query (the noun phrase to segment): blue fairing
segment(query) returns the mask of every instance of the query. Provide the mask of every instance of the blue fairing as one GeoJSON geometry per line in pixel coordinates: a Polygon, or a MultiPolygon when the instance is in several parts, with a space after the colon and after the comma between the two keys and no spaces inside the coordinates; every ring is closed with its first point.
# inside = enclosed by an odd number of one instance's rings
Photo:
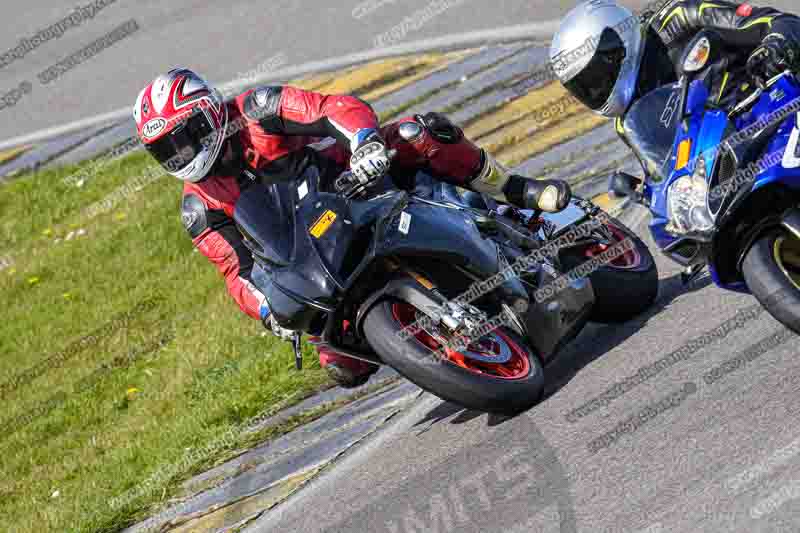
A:
{"type": "Polygon", "coordinates": [[[660,183],[658,187],[653,189],[651,200],[651,210],[654,216],[650,226],[651,233],[657,245],[663,249],[680,239],[665,229],[669,221],[667,215],[667,190],[677,179],[693,173],[699,157],[703,156],[707,168],[712,168],[717,155],[719,145],[723,138],[728,122],[726,114],[720,110],[705,112],[705,103],[710,95],[704,83],[697,81],[691,84],[687,96],[687,113],[691,113],[688,121],[689,128],[687,132],[678,126],[669,161],[670,168],[674,168],[679,144],[688,139],[693,141],[689,165],[683,169],[671,173],[667,180],[660,183]]]}
{"type": "MultiPolygon", "coordinates": [[[[729,111],[708,104],[713,98],[704,82],[697,80],[691,83],[686,92],[684,114],[671,122],[675,138],[660,174],[654,173],[652,164],[646,169],[648,176],[644,192],[653,216],[650,228],[653,239],[660,248],[669,252],[689,241],[710,244],[719,232],[719,226],[724,217],[738,216],[736,210],[744,198],[756,190],[777,183],[796,189],[800,188],[800,148],[797,144],[800,131],[793,133],[800,125],[797,112],[800,108],[800,87],[795,77],[787,75],[780,78],[761,94],[749,111],[733,120],[729,116],[729,111]],[[758,172],[747,192],[739,190],[729,198],[729,203],[720,208],[722,200],[715,199],[716,205],[709,207],[717,225],[712,232],[704,237],[677,235],[668,231],[668,192],[671,185],[683,176],[693,175],[700,157],[704,159],[709,190],[713,190],[715,173],[720,165],[721,145],[744,146],[763,131],[766,124],[777,126],[763,149],[759,143],[758,172]],[[691,143],[690,162],[684,169],[675,170],[679,144],[688,139],[691,143]]],[[[713,258],[709,257],[709,267],[712,279],[718,286],[740,292],[749,292],[744,282],[726,283],[719,277],[720,266],[713,264],[713,258]]],[[[631,112],[644,115],[643,108],[648,104],[662,110],[664,97],[654,92],[638,101],[639,110],[632,106],[631,112]]],[[[667,88],[680,94],[680,86],[676,84],[667,88]]],[[[640,116],[633,119],[643,122],[640,116]]]]}
{"type": "Polygon", "coordinates": [[[709,271],[712,281],[718,286],[724,289],[742,293],[749,294],[750,292],[747,286],[744,282],[725,283],[721,280],[716,267],[714,264],[709,264],[709,271]]]}
{"type": "MultiPolygon", "coordinates": [[[[800,87],[793,81],[786,77],[781,79],[760,99],[751,112],[736,121],[737,131],[742,131],[748,128],[775,116],[786,108],[794,108],[800,101],[800,87]]],[[[800,188],[800,173],[797,168],[787,168],[782,164],[772,165],[765,163],[761,165],[762,171],[757,178],[752,191],[775,182],[779,182],[793,188],[800,188]]],[[[764,153],[764,157],[767,161],[782,159],[786,151],[792,131],[798,124],[796,113],[791,113],[781,124],[764,153]]]]}

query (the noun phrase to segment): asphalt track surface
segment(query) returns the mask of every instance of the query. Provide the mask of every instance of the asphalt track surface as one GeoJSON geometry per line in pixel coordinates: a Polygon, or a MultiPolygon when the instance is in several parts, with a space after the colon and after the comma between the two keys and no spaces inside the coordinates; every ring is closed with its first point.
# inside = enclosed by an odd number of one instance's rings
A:
{"type": "MultiPolygon", "coordinates": [[[[289,61],[296,64],[342,56],[372,48],[375,36],[389,30],[414,12],[431,4],[431,0],[375,0],[380,7],[360,18],[354,18],[353,11],[364,1],[228,0],[223,2],[204,0],[140,1],[118,0],[81,25],[68,31],[59,39],[51,41],[0,70],[0,93],[5,93],[27,79],[33,83],[33,91],[12,108],[0,110],[0,140],[132,105],[140,89],[158,74],[176,66],[189,66],[218,84],[233,79],[283,52],[289,61]],[[97,55],[46,87],[38,83],[37,74],[130,19],[136,19],[140,30],[97,55]]],[[[408,41],[473,30],[500,27],[523,22],[555,18],[563,9],[551,2],[523,0],[503,0],[502,4],[480,0],[463,0],[406,36],[408,41]]],[[[66,4],[60,0],[41,0],[36,2],[7,2],[0,24],[0,54],[16,45],[21,37],[28,37],[69,14],[74,5],[87,5],[91,0],[66,4]]]]}
{"type": "MultiPolygon", "coordinates": [[[[90,19],[0,69],[0,97],[27,80],[34,87],[13,106],[0,110],[0,141],[133,105],[139,90],[159,73],[177,66],[189,66],[216,83],[225,83],[257,68],[276,55],[284,53],[289,65],[335,58],[372,49],[376,36],[392,29],[414,13],[434,4],[434,0],[338,0],[334,2],[314,0],[227,0],[223,2],[204,0],[117,0],[90,19]],[[41,84],[36,75],[133,18],[140,29],[71,70],[52,83],[41,84]],[[359,6],[374,6],[372,11],[359,6]]],[[[538,0],[435,0],[436,5],[452,6],[405,35],[400,43],[472,31],[556,19],[572,6],[573,2],[538,0]]],[[[0,18],[0,55],[71,13],[74,7],[87,5],[93,0],[65,3],[60,0],[38,0],[34,2],[4,1],[0,18]]],[[[778,0],[772,4],[789,8],[794,0],[778,0]]],[[[631,6],[644,6],[647,2],[636,0],[625,2],[631,6]]]]}
{"type": "MultiPolygon", "coordinates": [[[[620,326],[591,325],[545,372],[552,383],[545,401],[524,414],[508,419],[466,411],[427,395],[372,440],[349,454],[332,470],[248,528],[248,532],[490,532],[711,532],[800,531],[800,434],[796,425],[800,384],[800,340],[767,315],[751,297],[720,291],[704,278],[685,288],[679,278],[679,268],[658,256],[661,282],[658,304],[641,318],[620,326]],[[660,360],[670,361],[646,375],[646,380],[615,390],[611,387],[660,360]],[[575,411],[611,388],[605,403],[593,404],[594,410],[575,411]],[[640,423],[621,424],[641,415],[640,423]]],[[[636,231],[646,235],[645,222],[632,212],[636,231]]]]}
{"type": "MultiPolygon", "coordinates": [[[[621,326],[592,326],[546,371],[553,384],[544,403],[510,420],[464,411],[426,395],[375,437],[342,459],[338,465],[250,527],[248,531],[459,531],[566,532],[799,531],[800,525],[800,433],[796,428],[800,382],[799,342],[764,313],[753,316],[753,298],[721,291],[702,278],[689,288],[681,285],[677,266],[660,257],[661,286],[658,304],[641,318],[621,326]],[[592,410],[575,411],[635,373],[686,346],[691,340],[712,338],[681,352],[684,356],[622,393],[612,392],[592,410]],[[722,372],[710,372],[733,360],[722,372]],[[766,345],[747,349],[765,338],[766,345]]],[[[35,83],[33,91],[12,108],[0,111],[0,140],[131,104],[140,87],[157,73],[176,65],[189,65],[216,81],[228,81],[281,51],[298,63],[353,53],[371,46],[374,36],[391,28],[412,12],[431,3],[426,0],[395,0],[357,21],[351,14],[358,2],[229,1],[117,2],[90,21],[0,71],[0,94],[27,79],[35,83]],[[36,74],[132,17],[142,29],[46,87],[37,86],[36,74]]],[[[407,36],[408,40],[558,17],[572,3],[519,0],[496,2],[466,0],[407,36]]],[[[3,7],[0,53],[66,14],[72,6],[50,0],[3,7]]],[[[634,222],[639,234],[647,234],[642,219],[634,222]]],[[[789,10],[795,2],[783,1],[772,4],[789,10]]]]}

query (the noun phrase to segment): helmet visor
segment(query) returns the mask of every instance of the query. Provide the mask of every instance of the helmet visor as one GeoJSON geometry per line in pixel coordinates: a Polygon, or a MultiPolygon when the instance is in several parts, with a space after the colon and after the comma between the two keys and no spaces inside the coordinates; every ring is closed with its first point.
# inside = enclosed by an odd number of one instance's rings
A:
{"type": "Polygon", "coordinates": [[[612,93],[622,69],[626,54],[625,44],[617,32],[613,28],[608,28],[602,33],[594,55],[585,68],[570,80],[564,83],[565,88],[580,101],[591,109],[596,111],[602,108],[608,100],[612,93]]]}
{"type": "Polygon", "coordinates": [[[198,109],[187,119],[166,135],[150,144],[146,144],[145,147],[152,157],[157,161],[169,172],[178,172],[191,163],[194,159],[204,148],[213,145],[215,132],[206,114],[198,109]]]}

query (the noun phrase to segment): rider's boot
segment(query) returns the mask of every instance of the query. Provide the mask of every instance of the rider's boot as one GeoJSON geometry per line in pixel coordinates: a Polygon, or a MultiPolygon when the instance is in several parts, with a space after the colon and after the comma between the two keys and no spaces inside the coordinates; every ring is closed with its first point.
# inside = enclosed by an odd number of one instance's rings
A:
{"type": "Polygon", "coordinates": [[[552,213],[561,211],[567,207],[572,197],[571,189],[567,181],[552,179],[534,179],[509,173],[505,168],[484,152],[484,160],[481,170],[478,175],[471,183],[471,188],[490,195],[499,200],[503,200],[518,208],[535,210],[552,213]]]}
{"type": "Polygon", "coordinates": [[[344,388],[354,388],[365,384],[369,380],[370,376],[378,370],[379,366],[348,357],[322,348],[319,352],[321,366],[325,369],[330,377],[340,386],[344,388]]]}
{"type": "Polygon", "coordinates": [[[397,152],[393,165],[412,168],[427,167],[443,180],[458,186],[491,196],[495,199],[523,209],[531,209],[547,212],[556,212],[565,208],[572,197],[569,184],[560,180],[536,180],[511,174],[488,154],[465,136],[462,130],[443,115],[434,112],[402,119],[383,128],[382,135],[397,152]]]}

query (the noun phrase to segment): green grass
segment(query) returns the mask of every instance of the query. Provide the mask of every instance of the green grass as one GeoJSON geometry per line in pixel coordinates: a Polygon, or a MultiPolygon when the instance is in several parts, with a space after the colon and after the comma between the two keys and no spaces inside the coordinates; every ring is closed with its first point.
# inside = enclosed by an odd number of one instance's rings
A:
{"type": "Polygon", "coordinates": [[[42,172],[20,178],[0,188],[0,257],[10,257],[14,266],[0,271],[0,400],[0,513],[5,531],[116,531],[151,512],[178,492],[178,482],[234,451],[253,437],[243,436],[194,463],[183,461],[188,449],[202,449],[233,428],[291,398],[292,403],[329,384],[307,346],[308,370],[295,372],[290,346],[263,334],[261,325],[242,314],[227,294],[222,278],[200,254],[195,253],[179,218],[181,184],[166,176],[123,200],[112,211],[87,219],[84,209],[140,175],[152,164],[145,153],[136,153],[110,165],[80,189],[64,184],[63,178],[77,167],[42,172]],[[108,503],[174,463],[183,465],[174,476],[117,510],[108,503]]]}

